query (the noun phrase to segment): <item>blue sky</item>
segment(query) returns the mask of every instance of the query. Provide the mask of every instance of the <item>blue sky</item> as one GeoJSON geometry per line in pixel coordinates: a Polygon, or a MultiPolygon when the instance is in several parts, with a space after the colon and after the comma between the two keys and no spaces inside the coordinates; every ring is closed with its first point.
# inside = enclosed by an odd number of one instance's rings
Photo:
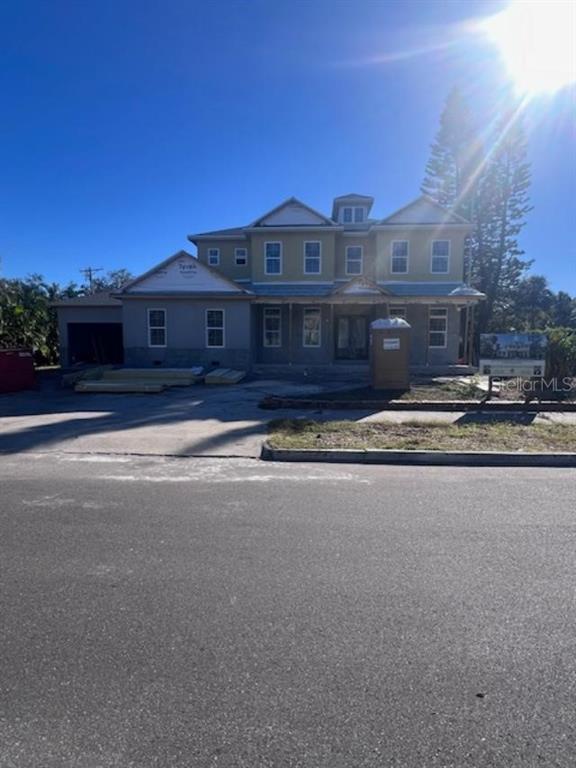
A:
{"type": "MultiPolygon", "coordinates": [[[[382,216],[416,197],[445,96],[452,85],[460,84],[482,122],[487,121],[506,88],[507,77],[492,45],[469,29],[470,20],[497,12],[504,2],[424,0],[365,2],[340,0],[221,2],[122,0],[94,2],[5,0],[0,7],[0,82],[3,108],[0,123],[0,269],[5,277],[40,272],[53,281],[81,280],[79,269],[88,265],[142,272],[181,248],[194,249],[185,239],[188,233],[247,223],[292,194],[329,213],[333,196],[353,191],[376,196],[374,214],[382,216]]],[[[547,275],[553,287],[576,292],[575,202],[576,198],[575,89],[534,103],[527,114],[533,172],[532,211],[521,241],[536,270],[547,275]]]]}

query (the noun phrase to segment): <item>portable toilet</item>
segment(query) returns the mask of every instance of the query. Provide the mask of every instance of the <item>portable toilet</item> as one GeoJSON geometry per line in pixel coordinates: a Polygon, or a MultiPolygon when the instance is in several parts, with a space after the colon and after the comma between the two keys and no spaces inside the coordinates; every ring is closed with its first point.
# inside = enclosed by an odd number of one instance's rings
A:
{"type": "Polygon", "coordinates": [[[410,384],[409,369],[410,335],[411,326],[402,318],[393,317],[373,321],[370,326],[370,360],[372,385],[374,389],[391,389],[404,390],[409,388],[410,384]]]}

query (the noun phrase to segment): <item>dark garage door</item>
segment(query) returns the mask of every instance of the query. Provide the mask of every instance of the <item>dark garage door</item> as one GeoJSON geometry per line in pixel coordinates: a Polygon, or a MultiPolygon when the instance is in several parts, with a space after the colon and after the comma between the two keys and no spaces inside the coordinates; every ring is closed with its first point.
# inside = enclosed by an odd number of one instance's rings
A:
{"type": "Polygon", "coordinates": [[[68,350],[69,364],[85,363],[108,364],[123,364],[123,348],[122,323],[68,323],[68,350]]]}

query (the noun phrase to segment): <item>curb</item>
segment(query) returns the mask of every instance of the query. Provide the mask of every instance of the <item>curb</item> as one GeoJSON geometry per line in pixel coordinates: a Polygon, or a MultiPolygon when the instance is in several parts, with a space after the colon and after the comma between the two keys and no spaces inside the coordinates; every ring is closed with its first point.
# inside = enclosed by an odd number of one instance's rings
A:
{"type": "Polygon", "coordinates": [[[458,466],[542,467],[576,467],[576,453],[528,453],[506,452],[410,451],[376,449],[364,451],[351,449],[275,449],[264,441],[260,458],[265,461],[376,464],[458,466]]]}
{"type": "Polygon", "coordinates": [[[540,402],[506,401],[502,402],[494,401],[420,401],[334,400],[283,398],[273,396],[269,396],[260,401],[259,408],[269,410],[283,409],[322,410],[353,410],[435,412],[468,412],[472,411],[501,413],[516,412],[530,412],[534,413],[553,412],[576,412],[576,402],[540,402]]]}

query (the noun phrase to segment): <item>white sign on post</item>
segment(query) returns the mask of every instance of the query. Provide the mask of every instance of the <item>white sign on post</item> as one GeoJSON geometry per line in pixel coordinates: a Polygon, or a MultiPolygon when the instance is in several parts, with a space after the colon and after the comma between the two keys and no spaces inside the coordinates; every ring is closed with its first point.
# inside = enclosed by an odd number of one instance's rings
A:
{"type": "Polygon", "coordinates": [[[400,338],[396,337],[392,338],[383,338],[383,348],[385,351],[400,350],[400,338]]]}

